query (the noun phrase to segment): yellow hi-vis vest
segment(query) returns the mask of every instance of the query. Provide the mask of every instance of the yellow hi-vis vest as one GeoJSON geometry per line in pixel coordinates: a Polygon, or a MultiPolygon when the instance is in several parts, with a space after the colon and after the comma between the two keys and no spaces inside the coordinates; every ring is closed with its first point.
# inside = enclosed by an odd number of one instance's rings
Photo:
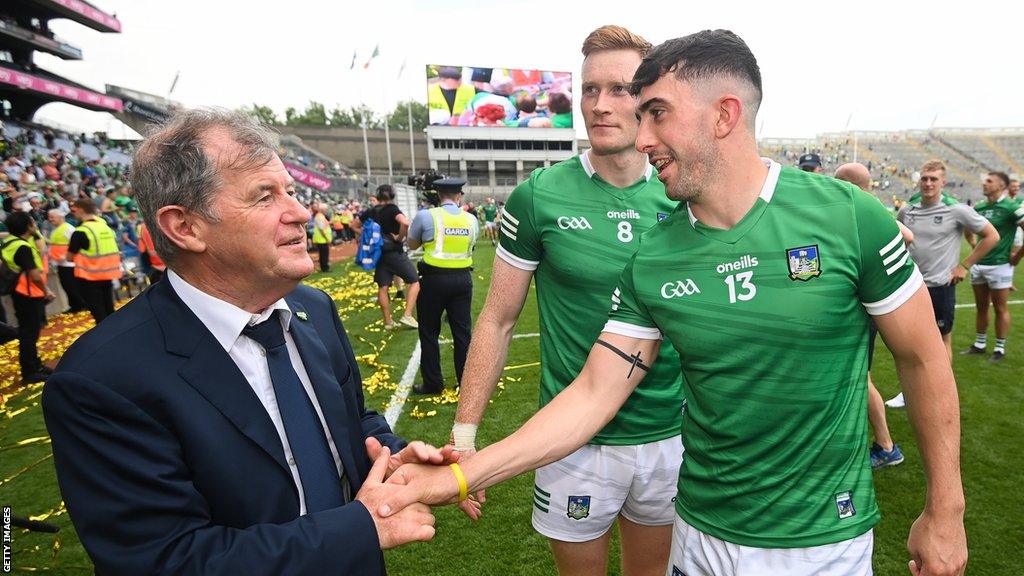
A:
{"type": "Polygon", "coordinates": [[[472,264],[472,254],[476,239],[476,233],[473,225],[472,216],[461,210],[456,214],[450,214],[442,207],[436,207],[429,210],[434,225],[434,238],[423,245],[424,251],[423,261],[429,265],[440,268],[469,268],[472,264]]]}
{"type": "Polygon", "coordinates": [[[94,218],[83,222],[79,227],[89,238],[89,247],[78,252],[75,256],[75,277],[85,280],[94,281],[119,279],[122,275],[120,253],[113,230],[102,219],[94,218]]]}
{"type": "Polygon", "coordinates": [[[314,218],[314,222],[312,238],[312,242],[315,244],[327,244],[331,242],[332,236],[332,232],[326,217],[324,214],[318,212],[314,218]]]}
{"type": "Polygon", "coordinates": [[[68,229],[74,230],[73,226],[65,222],[53,230],[49,238],[49,247],[48,252],[50,260],[61,264],[68,250],[69,240],[70,234],[67,233],[68,229]]]}
{"type": "Polygon", "coordinates": [[[434,83],[429,86],[428,93],[428,108],[432,110],[440,110],[453,116],[458,116],[462,114],[476,93],[475,87],[469,84],[460,84],[456,90],[455,97],[452,109],[449,110],[448,103],[444,96],[440,83],[434,83]]]}
{"type": "Polygon", "coordinates": [[[21,267],[14,262],[14,254],[23,246],[28,246],[32,254],[35,266],[42,272],[44,284],[46,280],[46,270],[38,250],[35,244],[18,237],[14,237],[4,243],[0,255],[12,271],[20,275],[14,289],[16,293],[32,298],[41,298],[45,296],[44,292],[31,281],[28,274],[23,274],[21,267]]]}

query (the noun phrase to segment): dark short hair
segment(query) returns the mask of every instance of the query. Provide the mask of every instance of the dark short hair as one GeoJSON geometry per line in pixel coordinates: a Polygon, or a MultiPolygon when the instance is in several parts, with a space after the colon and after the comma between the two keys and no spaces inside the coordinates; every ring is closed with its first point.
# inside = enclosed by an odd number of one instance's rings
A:
{"type": "Polygon", "coordinates": [[[393,200],[395,196],[394,190],[392,186],[388,184],[383,184],[377,188],[375,196],[378,201],[389,202],[393,200]]]}
{"type": "Polygon", "coordinates": [[[666,73],[673,72],[679,81],[690,82],[725,75],[750,83],[756,90],[756,101],[751,103],[756,108],[760,103],[762,96],[762,83],[760,71],[756,59],[744,41],[732,31],[719,29],[703,31],[683,37],[669,40],[657,46],[645,57],[635,73],[629,91],[635,98],[641,89],[653,84],[666,73]]]}
{"type": "Polygon", "coordinates": [[[29,230],[33,221],[32,217],[27,212],[16,211],[9,214],[4,222],[10,234],[14,236],[21,236],[29,230]]]}
{"type": "Polygon", "coordinates": [[[1003,181],[1004,187],[1008,187],[1010,183],[1009,176],[1005,172],[997,171],[993,171],[988,173],[988,175],[998,178],[1003,181]]]}
{"type": "Polygon", "coordinates": [[[73,203],[74,207],[78,208],[87,214],[93,215],[97,213],[97,208],[95,204],[91,199],[85,198],[80,198],[73,203]]]}

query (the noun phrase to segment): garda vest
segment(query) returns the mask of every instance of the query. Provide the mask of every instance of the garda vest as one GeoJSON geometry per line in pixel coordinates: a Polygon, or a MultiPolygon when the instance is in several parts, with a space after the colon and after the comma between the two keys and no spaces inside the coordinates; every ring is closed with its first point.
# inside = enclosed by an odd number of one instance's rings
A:
{"type": "Polygon", "coordinates": [[[314,218],[314,222],[312,240],[313,244],[328,244],[331,240],[331,231],[326,216],[318,212],[314,218]]]}
{"type": "MultiPolygon", "coordinates": [[[[454,102],[451,112],[451,116],[457,116],[463,113],[466,108],[477,92],[472,85],[465,84],[461,84],[456,90],[454,102]]],[[[428,108],[432,110],[441,110],[448,114],[449,110],[448,105],[441,88],[440,83],[431,84],[428,91],[428,108]]]]}
{"type": "Polygon", "coordinates": [[[340,213],[335,213],[331,219],[331,226],[334,231],[340,231],[344,228],[344,223],[343,218],[340,213]]]}
{"type": "Polygon", "coordinates": [[[36,298],[41,298],[45,296],[45,292],[41,290],[38,286],[31,282],[28,274],[22,274],[22,269],[14,261],[15,253],[23,246],[29,247],[33,257],[36,268],[42,273],[44,284],[46,280],[46,273],[41,256],[36,246],[32,243],[20,238],[16,238],[4,244],[2,251],[2,258],[13,272],[20,274],[16,285],[14,291],[19,294],[27,297],[36,298]]]}
{"type": "Polygon", "coordinates": [[[450,214],[440,206],[429,210],[434,226],[434,238],[423,245],[424,249],[423,262],[431,266],[442,268],[469,268],[472,264],[472,253],[475,241],[472,218],[469,214],[461,210],[456,214],[450,214]]]}
{"type": "Polygon", "coordinates": [[[166,270],[166,265],[155,250],[155,246],[151,236],[146,226],[143,222],[139,227],[139,231],[138,236],[139,240],[138,247],[140,253],[149,253],[150,265],[155,269],[162,271],[166,270]]]}
{"type": "Polygon", "coordinates": [[[89,247],[78,252],[74,258],[76,266],[75,276],[84,280],[97,281],[117,279],[121,277],[121,259],[114,232],[102,219],[94,218],[83,222],[76,231],[82,231],[89,239],[89,247]]]}
{"type": "Polygon", "coordinates": [[[70,234],[67,233],[69,229],[73,231],[74,227],[65,222],[53,230],[49,238],[48,257],[59,265],[63,265],[63,259],[67,253],[70,234]]]}

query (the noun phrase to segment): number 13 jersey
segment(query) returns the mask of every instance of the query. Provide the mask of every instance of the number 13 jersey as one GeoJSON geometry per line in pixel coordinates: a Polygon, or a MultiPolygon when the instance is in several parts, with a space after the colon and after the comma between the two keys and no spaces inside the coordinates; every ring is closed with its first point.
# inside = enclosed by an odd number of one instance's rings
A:
{"type": "Polygon", "coordinates": [[[677,513],[697,529],[735,544],[770,548],[811,547],[849,539],[868,531],[878,520],[867,445],[866,388],[868,317],[894,311],[914,294],[923,281],[904,244],[894,219],[877,199],[847,183],[764,161],[770,168],[759,197],[745,217],[729,230],[712,228],[696,220],[685,203],[643,236],[639,249],[624,270],[611,305],[606,331],[646,338],[664,337],[680,354],[687,405],[682,426],[686,447],[678,485],[677,513]]]}

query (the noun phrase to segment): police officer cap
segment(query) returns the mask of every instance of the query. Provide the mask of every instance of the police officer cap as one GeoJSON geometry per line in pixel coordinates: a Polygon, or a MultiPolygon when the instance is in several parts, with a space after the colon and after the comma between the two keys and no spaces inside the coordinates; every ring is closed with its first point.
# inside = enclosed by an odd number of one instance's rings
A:
{"type": "Polygon", "coordinates": [[[432,186],[441,194],[458,194],[462,193],[462,187],[467,183],[465,179],[459,178],[444,178],[435,181],[432,186]]]}

